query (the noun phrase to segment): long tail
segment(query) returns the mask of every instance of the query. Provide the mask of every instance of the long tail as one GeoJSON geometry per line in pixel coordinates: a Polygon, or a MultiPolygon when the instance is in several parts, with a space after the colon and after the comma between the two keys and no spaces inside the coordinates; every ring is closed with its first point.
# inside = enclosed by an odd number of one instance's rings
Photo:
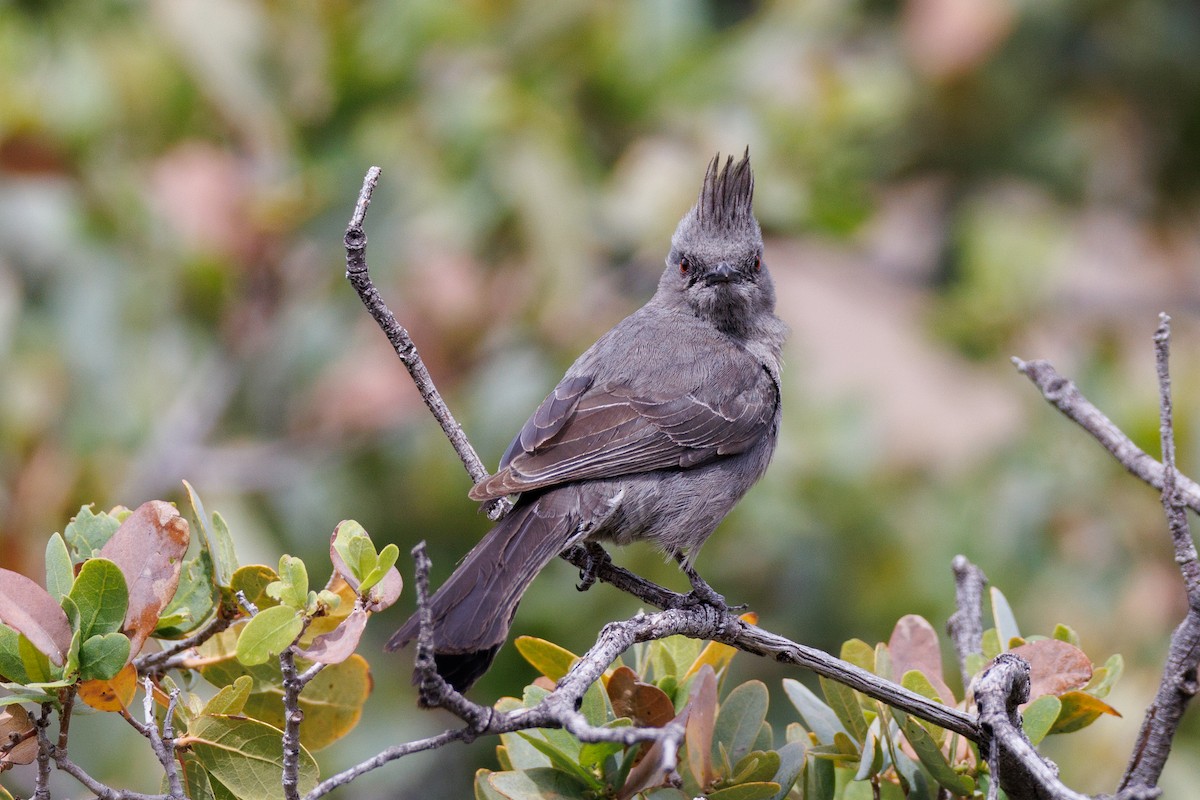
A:
{"type": "MultiPolygon", "coordinates": [[[[577,515],[563,507],[577,505],[562,496],[570,491],[561,489],[521,503],[491,530],[462,560],[453,574],[430,598],[435,658],[439,674],[460,692],[469,687],[488,669],[496,653],[504,643],[521,597],[534,577],[571,542],[578,528],[577,515]]],[[[387,642],[386,649],[393,652],[417,637],[419,621],[415,613],[387,642]]]]}

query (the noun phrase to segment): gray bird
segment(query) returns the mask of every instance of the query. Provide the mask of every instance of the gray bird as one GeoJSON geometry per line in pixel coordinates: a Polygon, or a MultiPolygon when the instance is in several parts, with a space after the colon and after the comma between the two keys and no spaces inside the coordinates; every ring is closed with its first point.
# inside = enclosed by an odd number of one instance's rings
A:
{"type": "MultiPolygon", "coordinates": [[[[502,458],[497,472],[470,489],[469,498],[481,501],[518,494],[514,508],[466,555],[450,578],[430,597],[435,658],[439,674],[462,691],[484,673],[506,638],[519,601],[533,578],[557,555],[573,543],[649,541],[678,560],[690,577],[696,598],[720,601],[690,566],[698,550],[729,511],[764,472],[775,448],[780,421],[780,350],[788,329],[774,314],[775,290],[764,261],[761,232],[752,210],[753,180],[748,151],[738,163],[730,156],[722,169],[719,155],[710,161],[696,205],[679,222],[657,291],[650,301],[601,337],[573,365],[516,436],[502,458]]],[[[387,650],[399,649],[418,635],[418,620],[415,614],[388,640],[387,650]]]]}

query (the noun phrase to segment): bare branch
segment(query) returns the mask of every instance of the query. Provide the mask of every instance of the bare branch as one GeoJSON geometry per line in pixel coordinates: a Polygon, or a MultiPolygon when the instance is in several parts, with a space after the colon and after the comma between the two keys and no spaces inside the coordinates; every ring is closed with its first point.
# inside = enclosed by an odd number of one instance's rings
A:
{"type": "Polygon", "coordinates": [[[1170,318],[1165,314],[1160,314],[1160,325],[1155,334],[1156,370],[1158,375],[1160,396],[1160,430],[1164,475],[1162,501],[1167,517],[1175,550],[1175,558],[1180,567],[1190,606],[1200,608],[1200,565],[1195,544],[1189,526],[1184,505],[1180,502],[1178,486],[1181,480],[1176,467],[1169,360],[1170,318]]]}
{"type": "MultiPolygon", "coordinates": [[[[1048,361],[1038,360],[1026,362],[1013,357],[1015,367],[1030,379],[1047,400],[1073,421],[1078,424],[1108,450],[1127,471],[1158,490],[1163,488],[1164,466],[1139,448],[1105,415],[1081,394],[1073,382],[1060,375],[1048,361]]],[[[1200,512],[1200,485],[1180,474],[1177,479],[1180,498],[1188,507],[1200,512]]]]}
{"type": "Polygon", "coordinates": [[[1156,788],[1184,711],[1197,691],[1197,666],[1200,661],[1200,567],[1185,508],[1179,495],[1180,477],[1176,470],[1173,415],[1169,361],[1170,317],[1162,313],[1154,338],[1160,398],[1160,430],[1164,472],[1162,502],[1175,548],[1175,558],[1181,570],[1188,599],[1188,609],[1184,619],[1173,633],[1160,684],[1153,701],[1147,709],[1130,761],[1120,787],[1122,793],[1145,791],[1156,788]]]}
{"type": "Polygon", "coordinates": [[[173,800],[186,800],[174,755],[174,741],[171,717],[174,713],[178,699],[178,690],[172,690],[162,732],[160,732],[154,710],[154,685],[150,677],[146,676],[142,679],[145,696],[143,708],[146,727],[142,730],[149,740],[157,758],[162,766],[168,783],[168,796],[173,800]]]}
{"type": "Polygon", "coordinates": [[[282,752],[283,760],[282,783],[285,800],[299,800],[300,725],[304,717],[304,712],[299,706],[299,696],[304,686],[299,679],[295,659],[294,646],[288,645],[279,656],[283,682],[284,727],[282,742],[282,752]]]}
{"type": "Polygon", "coordinates": [[[42,703],[36,725],[39,747],[37,758],[37,770],[35,784],[34,800],[51,800],[49,785],[51,759],[49,747],[45,746],[48,742],[47,730],[52,707],[50,703],[42,703]]]}
{"type": "Polygon", "coordinates": [[[968,657],[973,654],[981,654],[983,629],[982,618],[982,595],[987,579],[983,571],[962,555],[957,555],[952,562],[956,588],[956,610],[947,621],[947,630],[954,644],[965,690],[972,676],[967,664],[968,657]]]}
{"type": "MultiPolygon", "coordinates": [[[[371,167],[367,173],[344,238],[346,254],[346,276],[370,314],[383,331],[400,359],[407,369],[424,402],[436,419],[461,460],[473,482],[477,483],[488,476],[488,472],[461,427],[441,397],[408,332],[398,321],[382,299],[370,277],[366,256],[367,238],[363,229],[363,221],[381,171],[379,167],[371,167]]],[[[489,519],[500,519],[512,506],[505,498],[487,502],[484,507],[489,519]]]]}

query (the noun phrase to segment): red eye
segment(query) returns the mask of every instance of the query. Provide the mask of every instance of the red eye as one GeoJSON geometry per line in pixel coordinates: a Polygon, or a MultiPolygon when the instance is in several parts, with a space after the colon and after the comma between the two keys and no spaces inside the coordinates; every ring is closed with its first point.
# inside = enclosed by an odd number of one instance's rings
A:
{"type": "Polygon", "coordinates": [[[756,256],[754,268],[756,272],[761,270],[761,256],[756,256]]]}
{"type": "Polygon", "coordinates": [[[691,266],[688,260],[685,256],[681,256],[679,263],[679,268],[681,275],[686,275],[689,271],[691,266]]]}

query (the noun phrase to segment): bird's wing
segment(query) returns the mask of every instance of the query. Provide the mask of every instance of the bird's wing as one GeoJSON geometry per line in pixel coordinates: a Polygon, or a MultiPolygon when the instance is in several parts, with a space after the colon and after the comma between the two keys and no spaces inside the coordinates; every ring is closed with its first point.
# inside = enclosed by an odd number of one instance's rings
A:
{"type": "Polygon", "coordinates": [[[743,452],[768,432],[773,424],[780,396],[774,379],[763,366],[747,359],[744,364],[726,370],[720,378],[683,395],[657,390],[635,390],[627,384],[598,384],[590,375],[565,379],[535,412],[507,450],[498,472],[473,487],[470,498],[484,500],[580,480],[611,477],[660,469],[693,467],[720,456],[743,452]]]}

